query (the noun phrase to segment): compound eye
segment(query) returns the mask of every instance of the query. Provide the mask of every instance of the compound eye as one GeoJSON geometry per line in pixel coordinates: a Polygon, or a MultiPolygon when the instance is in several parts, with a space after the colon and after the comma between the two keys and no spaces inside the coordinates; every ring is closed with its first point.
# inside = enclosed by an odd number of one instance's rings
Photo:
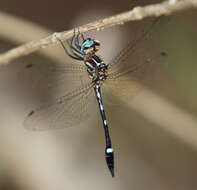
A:
{"type": "Polygon", "coordinates": [[[81,51],[85,54],[89,54],[90,52],[94,50],[94,41],[91,39],[89,38],[85,40],[81,47],[81,51]]]}

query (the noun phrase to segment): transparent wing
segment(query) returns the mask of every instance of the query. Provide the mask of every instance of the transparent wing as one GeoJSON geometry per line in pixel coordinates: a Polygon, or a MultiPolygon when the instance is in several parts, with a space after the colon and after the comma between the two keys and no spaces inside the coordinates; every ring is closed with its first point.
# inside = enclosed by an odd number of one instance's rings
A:
{"type": "Polygon", "coordinates": [[[129,42],[120,52],[109,64],[110,68],[110,72],[114,72],[117,68],[119,73],[121,68],[125,70],[126,65],[129,69],[130,66],[133,67],[133,64],[138,65],[145,61],[145,57],[150,58],[156,53],[154,47],[154,39],[158,33],[160,27],[165,24],[169,19],[166,17],[161,17],[159,18],[149,19],[142,22],[138,22],[134,23],[127,29],[131,31],[131,38],[129,42]],[[127,60],[132,57],[132,62],[128,64],[127,60]]]}
{"type": "Polygon", "coordinates": [[[73,126],[78,125],[82,121],[87,118],[89,113],[91,112],[91,106],[94,102],[94,94],[91,89],[92,85],[91,80],[88,76],[86,69],[82,62],[74,64],[70,64],[44,63],[35,62],[32,64],[25,64],[22,72],[21,77],[27,81],[28,87],[30,90],[29,94],[31,95],[35,105],[38,104],[28,115],[25,119],[24,124],[25,128],[33,130],[39,130],[54,129],[73,126]]]}
{"type": "Polygon", "coordinates": [[[34,89],[34,91],[38,91],[49,94],[47,95],[49,96],[58,97],[63,96],[68,93],[73,91],[73,90],[78,88],[91,81],[88,76],[87,73],[86,69],[83,63],[84,62],[67,65],[69,64],[54,63],[42,63],[36,62],[38,63],[28,64],[24,65],[23,73],[21,73],[21,77],[25,79],[30,86],[31,89],[34,89]]]}
{"type": "Polygon", "coordinates": [[[94,92],[92,88],[92,83],[90,83],[64,96],[57,98],[54,100],[42,105],[39,107],[33,110],[29,113],[25,119],[24,124],[25,128],[33,130],[39,130],[54,129],[67,127],[76,126],[80,124],[83,120],[90,118],[91,109],[91,105],[95,105],[95,101],[94,92]]]}
{"type": "Polygon", "coordinates": [[[158,18],[153,20],[151,19],[147,21],[143,26],[141,31],[136,31],[136,36],[121,52],[110,64],[109,74],[105,84],[104,85],[108,91],[114,94],[119,94],[123,97],[127,95],[131,97],[136,95],[140,91],[144,85],[150,84],[155,81],[162,71],[161,67],[166,63],[169,57],[169,52],[165,45],[162,44],[162,38],[163,33],[162,28],[164,28],[169,21],[169,18],[164,17],[158,18]]]}

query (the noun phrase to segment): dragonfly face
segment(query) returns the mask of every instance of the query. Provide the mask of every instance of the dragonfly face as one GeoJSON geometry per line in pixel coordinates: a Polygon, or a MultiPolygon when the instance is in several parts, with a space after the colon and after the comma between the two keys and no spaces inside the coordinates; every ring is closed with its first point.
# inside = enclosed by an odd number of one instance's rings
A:
{"type": "Polygon", "coordinates": [[[86,38],[81,46],[80,51],[85,55],[91,55],[98,51],[100,47],[100,42],[97,40],[89,38],[87,38],[87,40],[86,38]]]}

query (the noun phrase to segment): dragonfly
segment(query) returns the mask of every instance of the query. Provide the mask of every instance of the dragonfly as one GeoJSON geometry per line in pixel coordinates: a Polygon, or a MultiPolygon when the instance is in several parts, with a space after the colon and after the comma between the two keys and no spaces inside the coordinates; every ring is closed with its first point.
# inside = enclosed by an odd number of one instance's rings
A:
{"type": "MultiPolygon", "coordinates": [[[[132,96],[138,93],[138,87],[134,85],[133,80],[139,80],[144,77],[144,73],[147,69],[152,73],[152,66],[154,67],[166,57],[168,56],[168,52],[164,51],[152,49],[149,46],[155,33],[157,27],[161,21],[161,17],[150,21],[148,25],[141,31],[135,37],[111,62],[107,64],[97,54],[100,47],[100,43],[98,40],[91,38],[85,38],[78,29],[78,32],[74,31],[74,34],[72,38],[66,41],[67,47],[65,46],[64,42],[57,38],[64,50],[67,56],[75,60],[80,62],[80,64],[73,64],[69,65],[65,64],[55,64],[51,67],[50,67],[48,75],[50,76],[54,74],[58,76],[58,81],[56,84],[60,85],[65,90],[52,100],[47,101],[29,112],[25,119],[24,124],[27,129],[36,130],[54,129],[75,126],[79,125],[81,123],[87,118],[91,116],[90,106],[95,106],[95,99],[97,102],[101,117],[105,135],[105,157],[107,165],[112,177],[114,177],[114,152],[112,145],[109,129],[103,102],[103,94],[106,88],[116,92],[122,92],[123,99],[125,93],[129,93],[126,86],[131,85],[134,90],[132,96]],[[78,83],[77,87],[66,93],[66,81],[71,78],[71,85],[73,80],[73,84],[78,83]],[[128,61],[128,57],[131,57],[132,62],[128,61]]],[[[36,64],[25,64],[25,69],[30,71],[36,67],[36,64]]],[[[57,87],[53,82],[48,86],[57,87]]]]}

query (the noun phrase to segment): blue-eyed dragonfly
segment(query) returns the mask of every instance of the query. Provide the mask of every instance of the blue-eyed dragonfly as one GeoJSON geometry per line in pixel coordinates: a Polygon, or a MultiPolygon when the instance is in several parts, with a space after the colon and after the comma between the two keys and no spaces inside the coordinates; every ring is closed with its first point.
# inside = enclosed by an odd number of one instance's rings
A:
{"type": "MultiPolygon", "coordinates": [[[[73,64],[69,65],[65,64],[55,64],[49,67],[49,72],[45,75],[49,76],[56,75],[58,78],[57,83],[51,83],[47,86],[56,88],[56,84],[64,89],[53,99],[32,110],[27,116],[24,122],[25,127],[29,129],[36,130],[54,129],[67,127],[76,126],[83,122],[86,118],[91,116],[91,106],[95,106],[95,100],[97,100],[102,120],[105,133],[106,146],[105,149],[105,156],[107,164],[112,176],[114,176],[114,154],[113,150],[103,103],[102,98],[102,94],[104,94],[110,89],[115,92],[121,92],[123,99],[125,94],[130,93],[127,89],[128,84],[132,85],[133,91],[132,96],[137,93],[139,88],[137,83],[141,81],[147,73],[147,70],[151,75],[152,69],[162,61],[162,57],[166,57],[167,53],[164,49],[155,47],[153,37],[157,33],[157,29],[162,19],[158,18],[150,21],[148,23],[141,31],[138,31],[132,41],[108,64],[106,63],[96,54],[100,46],[100,42],[92,38],[86,38],[78,31],[77,35],[75,30],[73,38],[68,40],[67,41],[67,49],[62,41],[58,39],[65,51],[67,55],[73,59],[82,62],[79,64],[73,64]],[[66,90],[66,82],[68,78],[73,80],[73,84],[76,83],[78,84],[76,88],[68,92],[66,90]],[[131,62],[127,60],[133,60],[131,62]]],[[[30,71],[34,69],[39,69],[38,65],[34,64],[26,64],[25,69],[30,71]]],[[[72,86],[72,81],[70,82],[72,86]]]]}

